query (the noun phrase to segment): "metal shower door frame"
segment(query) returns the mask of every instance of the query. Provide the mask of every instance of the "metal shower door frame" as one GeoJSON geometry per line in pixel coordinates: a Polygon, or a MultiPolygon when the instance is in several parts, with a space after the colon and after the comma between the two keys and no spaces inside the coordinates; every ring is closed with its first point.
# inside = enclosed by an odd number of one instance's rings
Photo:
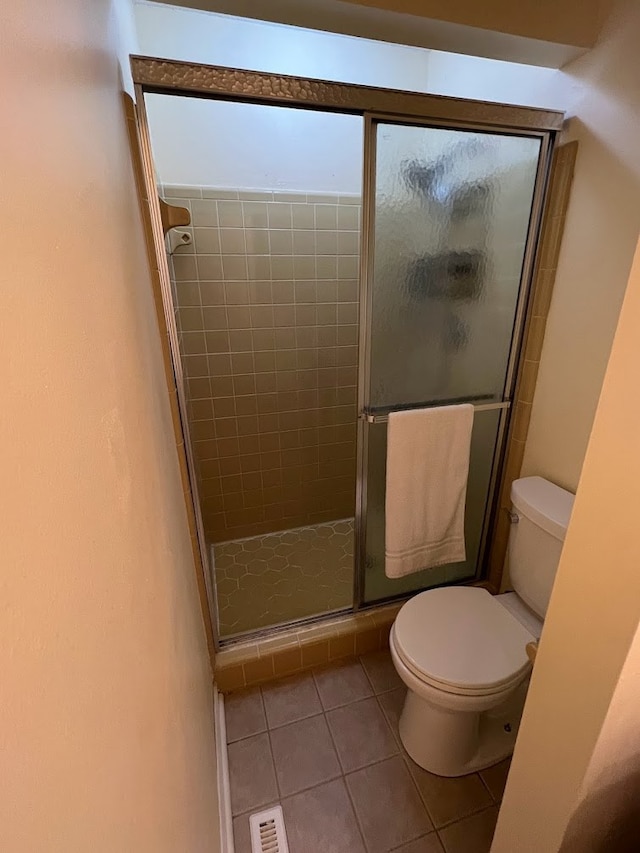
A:
{"type": "MultiPolygon", "coordinates": [[[[365,327],[370,323],[370,259],[372,243],[372,192],[374,185],[372,134],[372,122],[376,120],[424,124],[460,129],[476,129],[510,134],[543,136],[550,156],[554,136],[562,127],[563,113],[551,110],[447,97],[400,90],[387,89],[143,56],[131,56],[131,67],[139,116],[138,129],[145,157],[145,176],[156,227],[159,220],[158,200],[154,196],[154,172],[151,157],[151,143],[144,102],[145,94],[162,94],[358,115],[364,118],[364,164],[362,222],[360,253],[360,336],[358,390],[358,414],[362,412],[365,403],[363,391],[369,378],[370,337],[365,327]]],[[[363,526],[366,510],[366,470],[362,464],[366,457],[366,434],[363,420],[358,416],[357,476],[356,481],[356,545],[353,611],[363,606],[364,573],[363,526]]],[[[171,354],[178,387],[182,385],[182,369],[169,286],[162,289],[163,305],[171,346],[171,354]]],[[[215,607],[215,585],[210,575],[208,550],[202,525],[198,523],[197,536],[210,598],[215,607]]],[[[517,346],[512,345],[510,380],[513,384],[526,304],[526,294],[521,294],[517,346]]],[[[200,518],[197,482],[192,453],[187,452],[191,497],[196,518],[200,518]]],[[[160,277],[168,279],[168,267],[161,237],[155,241],[160,277]]],[[[527,251],[528,279],[530,274],[540,217],[537,213],[536,229],[530,229],[527,251]]],[[[182,425],[188,424],[185,395],[177,393],[182,425]]],[[[216,611],[212,626],[216,648],[220,646],[216,611]]],[[[544,188],[537,179],[536,190],[541,213],[544,188]]],[[[501,420],[501,436],[508,421],[504,411],[501,420]]],[[[189,449],[188,431],[185,430],[185,441],[189,449]]],[[[493,483],[498,475],[494,464],[493,483]]],[[[548,164],[541,184],[546,182],[548,164]]]]}
{"type": "MultiPolygon", "coordinates": [[[[376,600],[369,605],[365,599],[368,442],[370,424],[384,420],[371,415],[369,406],[371,370],[373,280],[373,247],[375,240],[376,152],[376,130],[379,123],[487,133],[500,135],[538,138],[541,142],[522,266],[512,334],[502,399],[475,408],[480,410],[499,409],[500,413],[476,569],[476,581],[483,571],[488,549],[488,537],[497,497],[497,482],[504,458],[507,432],[518,364],[520,358],[537,246],[555,139],[555,134],[547,129],[528,129],[497,125],[491,126],[461,119],[433,118],[365,113],[364,167],[361,240],[359,342],[357,469],[356,488],[354,602],[355,610],[409,597],[413,592],[376,600]]],[[[452,400],[433,403],[437,405],[466,401],[452,400]]]]}

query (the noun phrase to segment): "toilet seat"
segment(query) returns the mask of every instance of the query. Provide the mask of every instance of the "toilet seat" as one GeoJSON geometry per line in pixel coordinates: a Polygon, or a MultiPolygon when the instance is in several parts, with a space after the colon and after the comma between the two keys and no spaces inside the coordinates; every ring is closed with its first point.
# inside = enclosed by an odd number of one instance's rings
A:
{"type": "Polygon", "coordinates": [[[392,638],[395,650],[404,664],[418,679],[444,692],[460,695],[489,695],[506,691],[525,677],[531,666],[526,653],[526,644],[535,639],[512,614],[502,606],[485,589],[470,587],[444,587],[423,592],[405,603],[395,620],[392,638]]]}

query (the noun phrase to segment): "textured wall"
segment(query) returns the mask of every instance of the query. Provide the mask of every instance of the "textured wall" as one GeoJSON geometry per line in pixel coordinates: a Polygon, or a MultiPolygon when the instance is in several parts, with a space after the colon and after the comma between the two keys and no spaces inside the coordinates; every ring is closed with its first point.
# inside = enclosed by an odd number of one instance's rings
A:
{"type": "Polygon", "coordinates": [[[640,541],[637,534],[640,493],[640,400],[627,392],[640,367],[640,248],[630,277],[594,423],[582,475],[547,614],[492,849],[493,853],[557,853],[593,853],[636,850],[638,841],[638,781],[640,777],[640,756],[638,752],[638,719],[640,656],[638,629],[640,622],[640,541]]]}
{"type": "Polygon", "coordinates": [[[2,134],[3,200],[12,213],[5,221],[2,283],[3,416],[0,420],[1,514],[0,666],[3,695],[0,711],[0,849],[14,853],[78,851],[156,853],[215,851],[218,846],[215,757],[210,668],[199,604],[157,326],[121,98],[118,53],[125,73],[128,59],[114,21],[118,7],[107,0],[60,0],[49,13],[38,0],[2,5],[0,68],[9,84],[2,93],[9,121],[2,134]]]}
{"type": "Polygon", "coordinates": [[[289,193],[239,192],[183,187],[165,187],[167,200],[191,207],[194,241],[189,250],[179,247],[172,259],[178,325],[189,394],[191,436],[198,468],[204,524],[210,541],[220,541],[353,516],[355,493],[355,445],[358,319],[357,286],[360,197],[289,193]]]}

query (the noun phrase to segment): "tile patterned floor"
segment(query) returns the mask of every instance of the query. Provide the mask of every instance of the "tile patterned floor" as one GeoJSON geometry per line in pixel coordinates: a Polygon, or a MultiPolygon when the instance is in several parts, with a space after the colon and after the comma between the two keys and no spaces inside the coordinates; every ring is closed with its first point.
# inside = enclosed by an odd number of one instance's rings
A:
{"type": "Polygon", "coordinates": [[[353,593],[354,528],[352,518],[323,524],[212,545],[219,609],[220,635],[224,637],[341,609],[351,606],[353,593]]]}
{"type": "Polygon", "coordinates": [[[236,853],[250,853],[249,813],[281,802],[291,853],[488,853],[509,766],[508,760],[483,772],[455,779],[445,779],[423,771],[406,755],[400,743],[397,725],[405,693],[386,650],[230,695],[225,699],[234,833],[236,853]]]}

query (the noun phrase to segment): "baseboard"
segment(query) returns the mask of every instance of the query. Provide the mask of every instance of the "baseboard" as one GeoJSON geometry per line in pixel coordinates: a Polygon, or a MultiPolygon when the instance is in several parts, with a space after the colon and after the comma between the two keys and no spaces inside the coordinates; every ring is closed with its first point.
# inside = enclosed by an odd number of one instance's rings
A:
{"type": "Polygon", "coordinates": [[[214,683],[214,705],[217,775],[220,827],[220,853],[234,853],[234,847],[228,758],[226,728],[226,721],[224,707],[224,698],[214,683]]]}

